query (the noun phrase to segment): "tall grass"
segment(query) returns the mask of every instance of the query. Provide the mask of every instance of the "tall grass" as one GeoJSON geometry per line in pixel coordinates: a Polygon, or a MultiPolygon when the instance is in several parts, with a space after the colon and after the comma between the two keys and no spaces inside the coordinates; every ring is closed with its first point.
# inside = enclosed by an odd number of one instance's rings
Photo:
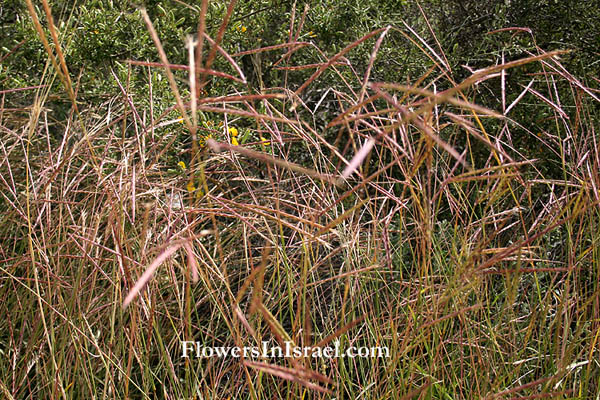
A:
{"type": "Polygon", "coordinates": [[[196,96],[210,75],[247,82],[237,62],[243,54],[229,55],[220,47],[231,10],[214,41],[205,34],[203,16],[195,46],[209,48],[206,61],[191,49],[188,83],[178,82],[154,32],[160,63],[143,63],[135,68],[165,68],[183,124],[154,112],[151,86],[148,99],[135,99],[126,83],[118,82],[121,92],[99,109],[76,108],[76,95],[52,20],[47,21],[55,44],[46,46],[50,63],[25,119],[7,106],[0,110],[1,253],[0,388],[7,398],[166,398],[170,399],[283,398],[461,399],[476,398],[597,398],[600,384],[596,349],[599,331],[599,157],[595,92],[567,72],[560,64],[560,52],[543,52],[476,71],[463,81],[455,81],[441,46],[430,46],[412,30],[385,27],[357,40],[337,54],[325,57],[314,44],[298,43],[291,31],[288,43],[254,51],[282,51],[281,70],[291,74],[305,66],[292,64],[293,53],[302,47],[315,53],[314,73],[301,85],[232,92],[215,98],[196,96]],[[389,346],[391,358],[182,359],[183,340],[197,340],[207,346],[253,346],[290,340],[299,345],[389,346]],[[380,45],[391,33],[406,35],[432,59],[432,69],[408,83],[383,83],[370,79],[380,45]],[[61,80],[74,105],[57,136],[45,108],[55,76],[61,80]],[[515,94],[506,90],[507,71],[527,64],[539,66],[531,84],[515,94]],[[547,111],[554,129],[540,132],[518,120],[532,104],[547,111]],[[362,74],[344,57],[365,42],[374,48],[362,74]],[[494,85],[500,99],[496,108],[476,104],[484,84],[494,85]],[[213,57],[225,57],[231,65],[232,75],[212,70],[213,57]],[[185,169],[172,163],[174,150],[183,139],[185,169]],[[303,94],[312,87],[325,89],[323,97],[311,101],[303,94]],[[218,115],[224,126],[201,124],[205,115],[218,115]],[[231,127],[243,127],[239,145],[232,145],[231,127]],[[325,87],[330,72],[346,85],[325,87]],[[314,117],[327,102],[327,124],[314,117]],[[537,144],[524,149],[514,144],[518,141],[537,144]],[[179,126],[180,132],[164,131],[170,125],[179,126]]]}

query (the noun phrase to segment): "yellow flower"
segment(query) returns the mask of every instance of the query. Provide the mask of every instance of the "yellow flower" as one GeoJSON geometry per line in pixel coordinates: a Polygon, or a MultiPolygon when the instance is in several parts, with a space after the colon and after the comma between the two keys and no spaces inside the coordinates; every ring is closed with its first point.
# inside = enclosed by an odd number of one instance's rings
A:
{"type": "Polygon", "coordinates": [[[234,137],[236,136],[232,137],[231,142],[233,146],[238,146],[239,144],[239,143],[236,137],[234,137]]]}
{"type": "Polygon", "coordinates": [[[247,29],[245,26],[241,26],[240,31],[243,33],[245,33],[247,29]]]}
{"type": "Polygon", "coordinates": [[[184,171],[187,169],[186,166],[185,162],[184,161],[180,161],[176,164],[184,171]]]}
{"type": "Polygon", "coordinates": [[[260,135],[261,143],[264,146],[268,146],[270,145],[270,141],[269,141],[263,137],[261,136],[260,135]]]}
{"type": "Polygon", "coordinates": [[[238,130],[234,127],[230,127],[229,126],[228,131],[232,137],[237,137],[238,135],[238,130]]]}
{"type": "Polygon", "coordinates": [[[309,37],[313,38],[317,36],[313,31],[309,31],[308,34],[309,37]]]}
{"type": "Polygon", "coordinates": [[[213,139],[213,138],[212,134],[210,134],[201,136],[200,135],[199,142],[200,147],[205,147],[208,139],[213,139]]]}
{"type": "Polygon", "coordinates": [[[196,189],[193,181],[191,179],[187,185],[187,189],[189,193],[193,193],[196,189]]]}
{"type": "Polygon", "coordinates": [[[185,119],[182,118],[178,119],[178,122],[181,124],[185,123],[184,122],[184,120],[185,119]]]}

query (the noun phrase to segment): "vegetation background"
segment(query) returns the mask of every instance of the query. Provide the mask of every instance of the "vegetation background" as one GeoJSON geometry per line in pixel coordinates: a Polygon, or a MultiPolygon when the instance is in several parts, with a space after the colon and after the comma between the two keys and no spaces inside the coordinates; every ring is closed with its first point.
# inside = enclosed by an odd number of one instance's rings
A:
{"type": "Polygon", "coordinates": [[[600,7],[573,1],[421,1],[214,1],[4,0],[0,6],[0,328],[0,391],[9,399],[68,398],[262,399],[267,398],[469,399],[548,398],[598,399],[600,395],[598,340],[600,333],[600,194],[599,113],[600,7]],[[299,345],[388,346],[391,358],[300,359],[182,359],[182,340],[200,341],[206,346],[252,346],[289,340],[299,345]]]}

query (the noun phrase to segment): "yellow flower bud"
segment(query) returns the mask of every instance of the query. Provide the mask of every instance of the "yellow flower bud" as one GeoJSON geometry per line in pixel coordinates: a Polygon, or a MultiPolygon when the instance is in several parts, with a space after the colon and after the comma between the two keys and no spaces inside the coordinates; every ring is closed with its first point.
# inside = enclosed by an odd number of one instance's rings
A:
{"type": "Polygon", "coordinates": [[[191,179],[187,185],[187,190],[189,193],[193,193],[196,189],[193,181],[191,179]]]}

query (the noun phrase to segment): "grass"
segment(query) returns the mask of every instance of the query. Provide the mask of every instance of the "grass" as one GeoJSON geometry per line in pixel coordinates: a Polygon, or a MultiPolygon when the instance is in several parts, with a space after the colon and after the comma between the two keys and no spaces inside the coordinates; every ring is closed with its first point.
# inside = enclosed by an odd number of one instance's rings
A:
{"type": "MultiPolygon", "coordinates": [[[[303,83],[254,91],[238,89],[213,98],[191,95],[205,84],[214,57],[224,57],[231,66],[230,75],[245,81],[237,56],[218,52],[230,15],[226,16],[215,42],[197,38],[209,55],[206,61],[191,52],[188,76],[172,73],[156,32],[152,34],[175,101],[159,116],[150,80],[147,99],[136,98],[125,81],[110,100],[96,109],[77,106],[77,85],[60,50],[57,27],[47,21],[53,44],[46,46],[49,62],[31,105],[23,110],[0,109],[1,144],[0,305],[0,387],[6,398],[249,398],[498,399],[521,398],[598,398],[600,366],[597,362],[600,252],[598,194],[597,94],[562,68],[558,52],[543,52],[481,70],[456,83],[440,45],[431,46],[413,31],[388,26],[358,39],[336,54],[325,57],[313,43],[314,73],[303,83]],[[388,346],[390,358],[182,359],[183,340],[196,340],[207,346],[252,346],[289,340],[299,345],[388,346]],[[432,68],[410,82],[384,83],[369,78],[381,43],[392,33],[404,34],[432,60],[432,68]],[[63,122],[55,123],[47,118],[52,84],[58,76],[73,107],[63,122]],[[532,86],[508,93],[509,71],[526,65],[536,69],[532,86]],[[374,46],[365,71],[358,73],[344,56],[363,42],[374,46]],[[328,88],[320,102],[307,102],[302,93],[312,87],[323,88],[332,70],[346,85],[328,88]],[[532,106],[546,111],[548,131],[524,125],[520,119],[532,106]],[[493,109],[476,103],[488,82],[493,82],[499,101],[493,109]],[[325,124],[315,117],[325,101],[329,107],[325,124]],[[239,127],[239,146],[232,145],[229,127],[239,127]],[[536,144],[524,149],[515,144],[518,140],[536,144]]],[[[291,33],[289,43],[260,51],[283,51],[282,67],[293,74],[292,52],[298,51],[291,33]]],[[[135,68],[157,69],[156,64],[139,63],[135,68]]]]}

